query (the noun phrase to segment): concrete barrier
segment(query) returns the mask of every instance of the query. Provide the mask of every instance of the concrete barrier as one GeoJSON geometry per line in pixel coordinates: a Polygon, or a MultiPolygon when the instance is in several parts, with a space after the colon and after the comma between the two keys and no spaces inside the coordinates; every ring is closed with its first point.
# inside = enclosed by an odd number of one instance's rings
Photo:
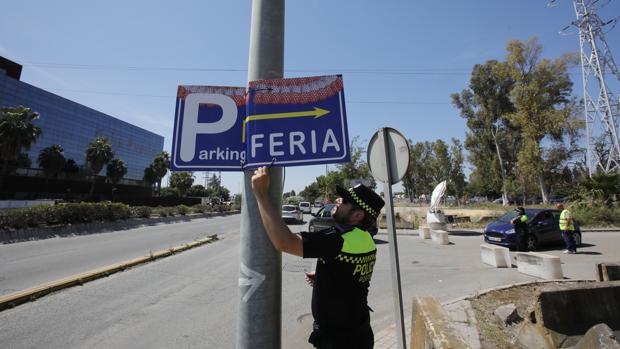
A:
{"type": "Polygon", "coordinates": [[[481,244],[480,247],[481,255],[481,259],[483,263],[491,265],[495,267],[500,268],[512,267],[510,258],[509,249],[504,247],[488,244],[481,244]]]}
{"type": "Polygon", "coordinates": [[[530,252],[517,252],[517,267],[519,272],[545,279],[562,279],[563,275],[560,257],[546,254],[530,252]]]}
{"type": "Polygon", "coordinates": [[[419,230],[419,237],[423,239],[430,239],[431,237],[431,231],[429,227],[420,227],[419,230]]]}
{"type": "Polygon", "coordinates": [[[599,281],[613,281],[620,280],[620,263],[596,263],[597,279],[599,281]]]}
{"type": "Polygon", "coordinates": [[[539,325],[543,327],[556,348],[566,341],[567,336],[580,336],[587,332],[592,326],[603,323],[615,330],[620,329],[620,281],[599,282],[574,288],[541,292],[538,298],[538,306],[535,310],[535,317],[539,325]]]}
{"type": "Polygon", "coordinates": [[[450,243],[449,238],[448,232],[446,231],[437,230],[433,230],[431,234],[432,241],[437,244],[443,245],[447,245],[450,243]]]}

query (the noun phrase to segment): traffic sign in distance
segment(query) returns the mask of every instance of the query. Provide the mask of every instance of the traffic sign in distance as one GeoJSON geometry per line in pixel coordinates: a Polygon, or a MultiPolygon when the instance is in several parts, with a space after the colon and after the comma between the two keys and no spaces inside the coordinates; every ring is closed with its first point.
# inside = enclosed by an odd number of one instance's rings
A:
{"type": "Polygon", "coordinates": [[[385,183],[394,184],[398,183],[408,171],[409,163],[409,143],[405,137],[399,132],[392,128],[382,128],[374,134],[369,143],[367,154],[367,160],[371,173],[377,180],[385,183]]]}

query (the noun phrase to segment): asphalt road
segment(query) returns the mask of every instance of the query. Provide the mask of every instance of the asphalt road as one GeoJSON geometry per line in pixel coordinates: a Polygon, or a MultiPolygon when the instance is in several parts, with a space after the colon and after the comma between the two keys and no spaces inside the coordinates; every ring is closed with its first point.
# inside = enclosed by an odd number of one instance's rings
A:
{"type": "MultiPolygon", "coordinates": [[[[146,228],[142,239],[135,241],[126,236],[111,245],[119,249],[123,243],[141,245],[153,235],[163,235],[186,231],[188,240],[225,230],[222,240],[161,260],[131,269],[87,284],[62,291],[0,313],[0,344],[9,348],[234,348],[238,299],[239,215],[146,228]]],[[[450,236],[452,244],[445,246],[434,245],[428,240],[421,240],[415,235],[398,236],[405,316],[411,315],[411,298],[415,295],[432,295],[443,301],[465,296],[491,287],[535,279],[511,269],[495,269],[480,263],[479,248],[482,238],[478,233],[462,232],[450,236]]],[[[303,272],[313,268],[314,261],[285,255],[283,259],[282,322],[283,348],[309,348],[306,341],[311,321],[309,301],[312,290],[304,283],[303,272]]],[[[546,252],[562,256],[565,276],[574,279],[594,279],[594,264],[598,262],[617,262],[620,258],[620,233],[584,233],[585,247],[576,255],[562,255],[560,246],[546,252]]],[[[76,253],[81,249],[89,249],[92,253],[105,256],[109,253],[103,240],[114,239],[115,234],[133,235],[133,231],[47,240],[0,246],[0,256],[4,257],[7,247],[23,245],[21,253],[27,253],[32,264],[38,264],[36,256],[73,255],[87,259],[89,253],[76,253]],[[56,247],[46,254],[45,243],[56,247]],[[55,243],[67,246],[77,243],[72,247],[58,248],[55,243]],[[73,242],[86,238],[91,242],[73,242]],[[38,246],[34,251],[27,246],[38,246]]],[[[376,333],[393,323],[393,307],[387,235],[380,233],[377,238],[379,252],[368,302],[373,309],[373,326],[376,333]]],[[[12,264],[17,265],[18,251],[13,251],[12,264]]],[[[306,225],[292,225],[294,231],[301,231],[306,225]]],[[[180,243],[175,240],[166,248],[180,243]]],[[[83,269],[100,266],[92,264],[83,269]]]]}
{"type": "Polygon", "coordinates": [[[239,232],[239,215],[234,215],[193,220],[176,224],[163,224],[113,232],[64,238],[56,238],[10,244],[0,244],[0,295],[8,294],[44,283],[129,259],[146,255],[153,252],[169,248],[214,234],[222,235],[239,232]]]}

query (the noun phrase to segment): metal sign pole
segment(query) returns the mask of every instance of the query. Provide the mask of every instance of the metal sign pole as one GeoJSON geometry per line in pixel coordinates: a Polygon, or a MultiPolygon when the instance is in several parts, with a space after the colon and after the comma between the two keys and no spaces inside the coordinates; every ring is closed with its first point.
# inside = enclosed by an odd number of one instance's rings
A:
{"type": "MultiPolygon", "coordinates": [[[[281,263],[281,254],[274,249],[264,230],[259,211],[251,186],[252,171],[245,171],[244,176],[243,196],[241,212],[240,241],[239,310],[236,348],[241,349],[277,349],[281,348],[281,263]]],[[[285,0],[253,0],[251,27],[248,77],[249,81],[264,79],[275,79],[283,77],[285,0]]],[[[282,202],[283,178],[281,168],[271,168],[270,173],[269,195],[275,207],[280,207],[282,202]]]]}
{"type": "Polygon", "coordinates": [[[395,313],[397,339],[398,349],[406,349],[406,339],[403,312],[403,308],[401,284],[396,231],[394,217],[394,213],[392,193],[392,183],[395,176],[392,169],[391,155],[395,153],[395,149],[390,143],[386,128],[382,128],[380,131],[383,141],[385,152],[386,168],[388,181],[385,181],[383,186],[386,216],[386,221],[388,232],[388,240],[390,248],[390,262],[392,274],[392,284],[395,313]]]}

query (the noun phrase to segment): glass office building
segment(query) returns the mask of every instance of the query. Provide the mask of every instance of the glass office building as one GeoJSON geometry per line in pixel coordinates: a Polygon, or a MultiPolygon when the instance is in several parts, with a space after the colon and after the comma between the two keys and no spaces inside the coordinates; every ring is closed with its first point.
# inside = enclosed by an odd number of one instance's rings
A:
{"type": "MultiPolygon", "coordinates": [[[[72,101],[23,82],[19,80],[21,73],[21,66],[0,57],[0,107],[14,107],[22,105],[39,113],[41,117],[33,123],[42,128],[42,134],[28,152],[33,167],[38,167],[37,160],[38,154],[44,148],[57,143],[64,148],[65,159],[72,159],[80,166],[85,165],[85,150],[88,144],[96,137],[102,136],[108,139],[112,145],[115,157],[123,160],[128,168],[126,179],[142,180],[145,168],[149,166],[155,156],[163,150],[164,137],[72,101]]],[[[104,168],[99,175],[105,175],[104,168]]]]}

